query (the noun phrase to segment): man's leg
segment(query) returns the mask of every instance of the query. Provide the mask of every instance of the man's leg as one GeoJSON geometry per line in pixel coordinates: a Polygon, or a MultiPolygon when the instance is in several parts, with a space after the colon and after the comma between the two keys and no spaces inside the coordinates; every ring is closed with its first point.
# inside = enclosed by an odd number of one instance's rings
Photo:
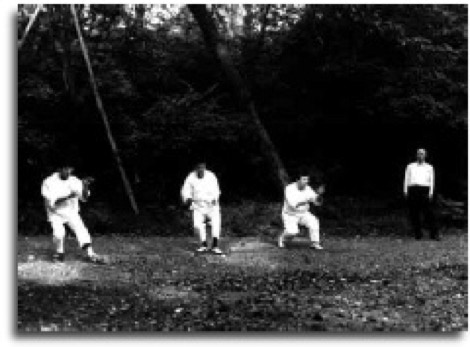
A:
{"type": "Polygon", "coordinates": [[[431,239],[436,240],[440,240],[440,238],[439,231],[437,226],[433,208],[433,203],[427,197],[427,199],[423,204],[423,210],[425,219],[427,224],[430,231],[430,235],[431,239]]]}
{"type": "Polygon", "coordinates": [[[88,230],[84,224],[79,214],[75,214],[70,216],[67,222],[70,227],[75,234],[80,247],[84,250],[89,258],[93,258],[97,256],[95,254],[91,244],[91,238],[88,230]]]}
{"type": "Polygon", "coordinates": [[[300,223],[308,228],[309,234],[309,238],[311,242],[312,246],[312,248],[319,249],[323,249],[320,245],[320,232],[319,234],[320,227],[318,218],[316,217],[312,214],[308,212],[301,217],[300,223]]]}
{"type": "Polygon", "coordinates": [[[422,236],[421,223],[421,206],[420,208],[421,201],[420,192],[414,187],[410,187],[409,190],[408,202],[409,214],[410,222],[414,232],[416,239],[421,239],[423,235],[422,236]]]}
{"type": "Polygon", "coordinates": [[[299,225],[299,219],[297,216],[286,214],[288,213],[282,213],[282,217],[284,228],[281,234],[278,239],[278,245],[280,248],[284,248],[285,246],[284,242],[287,237],[292,237],[298,234],[299,232],[298,223],[299,225]]]}
{"type": "Polygon", "coordinates": [[[194,208],[193,213],[193,225],[194,229],[198,235],[201,243],[201,247],[197,250],[200,251],[206,251],[207,249],[206,230],[206,226],[204,222],[205,220],[205,214],[200,211],[194,208]]]}
{"type": "Polygon", "coordinates": [[[57,220],[53,220],[50,222],[53,232],[53,242],[55,249],[55,253],[53,257],[53,260],[58,261],[63,261],[64,259],[64,248],[65,236],[66,232],[65,231],[64,222],[62,221],[57,220]]]}
{"type": "Polygon", "coordinates": [[[212,232],[212,243],[211,247],[213,252],[218,254],[222,254],[222,252],[218,246],[218,239],[220,238],[221,224],[221,216],[220,209],[218,208],[214,208],[209,214],[208,216],[210,220],[212,232]]]}

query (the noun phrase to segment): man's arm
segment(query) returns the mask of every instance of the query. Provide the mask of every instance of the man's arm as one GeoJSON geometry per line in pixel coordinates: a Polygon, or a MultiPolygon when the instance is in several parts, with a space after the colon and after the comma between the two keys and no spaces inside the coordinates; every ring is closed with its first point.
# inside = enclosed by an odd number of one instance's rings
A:
{"type": "Polygon", "coordinates": [[[406,168],[405,172],[404,183],[403,192],[405,197],[409,196],[408,195],[408,188],[410,176],[410,173],[411,169],[409,164],[406,168]]]}
{"type": "Polygon", "coordinates": [[[181,192],[181,197],[184,204],[191,204],[192,202],[192,198],[191,179],[191,174],[187,176],[182,187],[181,192]]]}
{"type": "Polygon", "coordinates": [[[42,186],[41,189],[41,194],[45,199],[47,203],[49,208],[54,208],[63,203],[68,199],[76,197],[78,195],[74,192],[64,197],[57,197],[53,189],[48,181],[45,181],[42,186]]]}
{"type": "Polygon", "coordinates": [[[77,197],[79,195],[75,192],[72,192],[67,196],[59,198],[55,200],[55,203],[53,207],[57,207],[59,205],[63,203],[69,199],[77,197]]]}
{"type": "Polygon", "coordinates": [[[214,173],[212,176],[213,183],[212,181],[212,193],[213,195],[212,204],[217,206],[219,199],[221,193],[217,177],[216,177],[214,173]]]}
{"type": "Polygon", "coordinates": [[[63,202],[65,198],[58,198],[54,192],[48,180],[45,180],[42,185],[41,188],[41,194],[45,200],[45,201],[49,208],[54,208],[56,204],[63,202]]]}
{"type": "Polygon", "coordinates": [[[298,207],[299,207],[299,203],[295,199],[289,188],[289,186],[288,185],[285,189],[284,195],[285,197],[285,201],[290,208],[294,209],[298,207]]]}
{"type": "Polygon", "coordinates": [[[321,185],[316,191],[312,189],[312,195],[311,202],[316,206],[321,206],[323,203],[323,194],[325,191],[325,186],[323,185],[321,185]]]}
{"type": "Polygon", "coordinates": [[[92,177],[86,177],[81,180],[81,186],[82,184],[81,191],[81,198],[80,196],[81,201],[86,202],[90,196],[91,195],[90,188],[91,184],[94,182],[94,178],[92,177]]]}
{"type": "Polygon", "coordinates": [[[304,205],[308,205],[309,203],[309,201],[298,201],[298,199],[295,195],[295,194],[289,186],[285,188],[285,200],[287,204],[288,205],[292,208],[295,209],[300,207],[304,205]]]}
{"type": "Polygon", "coordinates": [[[434,194],[435,182],[435,174],[434,169],[431,165],[430,167],[430,184],[429,197],[431,200],[434,194]]]}

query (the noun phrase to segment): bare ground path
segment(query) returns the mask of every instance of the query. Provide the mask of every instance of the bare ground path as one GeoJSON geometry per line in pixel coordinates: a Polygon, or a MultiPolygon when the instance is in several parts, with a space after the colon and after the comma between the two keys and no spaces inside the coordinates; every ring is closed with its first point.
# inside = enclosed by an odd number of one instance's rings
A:
{"type": "Polygon", "coordinates": [[[296,239],[285,249],[278,249],[272,239],[256,237],[222,239],[221,247],[228,252],[225,258],[212,255],[194,255],[195,240],[191,238],[102,236],[95,238],[95,248],[108,257],[109,265],[99,266],[83,262],[74,239],[67,239],[67,261],[62,264],[50,263],[50,238],[46,236],[18,237],[18,330],[23,331],[51,331],[220,330],[262,330],[359,331],[459,331],[468,329],[467,233],[459,235],[449,235],[441,242],[395,237],[325,238],[325,251],[311,251],[303,239],[296,239]]]}

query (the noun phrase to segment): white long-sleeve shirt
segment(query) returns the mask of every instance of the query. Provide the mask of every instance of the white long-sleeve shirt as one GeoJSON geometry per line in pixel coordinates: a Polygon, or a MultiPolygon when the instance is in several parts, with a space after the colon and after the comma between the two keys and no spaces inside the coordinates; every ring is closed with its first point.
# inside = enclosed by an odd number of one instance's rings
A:
{"type": "Polygon", "coordinates": [[[193,199],[193,204],[192,208],[206,208],[214,206],[213,202],[215,201],[215,206],[218,206],[218,201],[221,194],[217,178],[214,173],[206,169],[203,178],[198,177],[195,171],[190,173],[185,180],[181,192],[183,201],[187,201],[189,199],[193,199]]]}
{"type": "Polygon", "coordinates": [[[420,164],[416,162],[413,162],[408,165],[405,172],[404,187],[404,193],[407,194],[409,186],[422,186],[430,188],[430,194],[433,194],[434,189],[434,185],[435,179],[433,166],[427,163],[420,164]]]}
{"type": "Polygon", "coordinates": [[[70,215],[79,212],[79,199],[83,199],[83,184],[81,180],[74,176],[70,176],[65,180],[61,179],[58,172],[56,172],[43,181],[41,189],[41,193],[45,200],[47,215],[49,220],[53,219],[54,217],[65,218],[70,215]],[[72,193],[76,193],[77,197],[70,198],[59,204],[56,204],[57,200],[68,196],[72,193]]]}
{"type": "Polygon", "coordinates": [[[310,186],[306,186],[303,190],[299,190],[297,183],[297,181],[286,186],[285,191],[285,196],[283,209],[283,213],[294,215],[301,214],[309,211],[309,203],[317,204],[318,195],[310,186]],[[297,207],[297,203],[305,202],[307,203],[297,207]]]}

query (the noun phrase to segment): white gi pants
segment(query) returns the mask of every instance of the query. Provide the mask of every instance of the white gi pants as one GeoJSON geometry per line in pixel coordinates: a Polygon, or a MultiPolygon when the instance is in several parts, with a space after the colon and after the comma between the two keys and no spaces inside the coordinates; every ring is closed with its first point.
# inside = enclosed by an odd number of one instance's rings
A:
{"type": "Polygon", "coordinates": [[[193,208],[193,225],[196,232],[197,232],[201,242],[205,242],[207,238],[206,225],[206,220],[211,226],[211,231],[212,237],[219,238],[220,234],[221,224],[221,218],[220,207],[217,206],[209,208],[193,208]]]}
{"type": "Polygon", "coordinates": [[[319,232],[320,227],[318,218],[309,212],[304,212],[300,214],[289,214],[282,212],[282,218],[284,226],[284,236],[296,236],[299,232],[299,225],[307,227],[309,233],[309,237],[311,242],[319,242],[320,237],[319,232]]]}
{"type": "Polygon", "coordinates": [[[60,241],[64,240],[65,236],[65,223],[69,226],[74,233],[81,248],[86,244],[91,244],[91,239],[88,230],[85,226],[79,214],[77,213],[70,213],[65,215],[53,215],[49,217],[49,221],[52,227],[53,231],[53,237],[60,241]]]}

